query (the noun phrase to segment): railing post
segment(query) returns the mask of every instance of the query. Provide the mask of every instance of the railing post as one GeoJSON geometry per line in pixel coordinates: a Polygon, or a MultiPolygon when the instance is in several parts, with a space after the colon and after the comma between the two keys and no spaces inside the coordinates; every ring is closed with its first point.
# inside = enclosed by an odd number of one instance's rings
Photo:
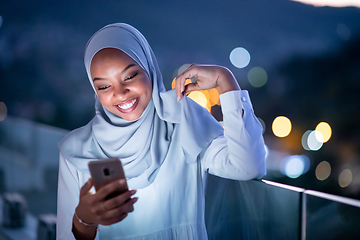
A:
{"type": "Polygon", "coordinates": [[[301,196],[300,194],[301,199],[300,214],[301,214],[300,221],[300,239],[302,240],[306,240],[306,228],[307,222],[306,224],[307,218],[307,198],[305,192],[301,192],[301,196]]]}

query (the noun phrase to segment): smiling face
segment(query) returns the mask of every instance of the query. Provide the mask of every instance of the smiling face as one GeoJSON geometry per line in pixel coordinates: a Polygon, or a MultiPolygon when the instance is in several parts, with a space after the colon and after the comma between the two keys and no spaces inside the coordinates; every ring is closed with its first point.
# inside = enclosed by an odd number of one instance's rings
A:
{"type": "Polygon", "coordinates": [[[94,85],[95,90],[101,103],[107,110],[124,119],[130,121],[137,120],[145,110],[151,98],[152,92],[152,86],[148,75],[132,58],[120,50],[112,48],[105,48],[96,53],[92,60],[90,67],[90,72],[94,85]]]}

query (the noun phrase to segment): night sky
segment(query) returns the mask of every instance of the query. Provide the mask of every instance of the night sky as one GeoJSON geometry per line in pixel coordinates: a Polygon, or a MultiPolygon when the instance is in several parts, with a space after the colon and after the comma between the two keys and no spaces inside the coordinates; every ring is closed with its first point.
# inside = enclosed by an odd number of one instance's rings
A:
{"type": "MultiPolygon", "coordinates": [[[[202,1],[147,1],[143,0],[131,1],[89,0],[43,1],[0,1],[1,27],[0,25],[0,102],[6,103],[9,115],[24,118],[70,130],[86,124],[94,114],[94,93],[88,81],[83,63],[84,48],[91,35],[106,24],[117,22],[129,23],[140,30],[148,40],[156,55],[163,74],[165,86],[169,89],[176,70],[182,65],[188,63],[219,64],[232,70],[242,88],[250,92],[256,115],[266,123],[265,140],[269,148],[293,154],[305,154],[313,160],[309,173],[291,182],[286,178],[278,180],[295,185],[311,184],[315,181],[314,173],[316,165],[325,158],[334,163],[340,170],[345,160],[358,167],[359,163],[360,130],[357,124],[360,120],[358,112],[360,73],[358,69],[360,56],[360,9],[353,7],[342,8],[316,7],[286,0],[202,1]],[[307,152],[300,146],[301,136],[307,129],[313,129],[321,121],[327,121],[334,129],[333,139],[317,152],[307,152]],[[293,131],[287,138],[278,139],[273,136],[271,130],[272,121],[278,115],[285,115],[293,121],[293,131]],[[242,69],[234,68],[229,59],[229,54],[235,47],[245,47],[252,57],[249,65],[242,69]],[[250,85],[247,79],[248,71],[254,67],[261,67],[267,71],[268,81],[264,87],[256,88],[250,85]],[[345,153],[350,151],[355,160],[351,162],[345,153]]],[[[325,191],[340,194],[359,195],[359,187],[345,194],[341,189],[326,186],[325,191]]],[[[324,189],[324,184],[320,187],[313,183],[313,188],[324,189]]]]}

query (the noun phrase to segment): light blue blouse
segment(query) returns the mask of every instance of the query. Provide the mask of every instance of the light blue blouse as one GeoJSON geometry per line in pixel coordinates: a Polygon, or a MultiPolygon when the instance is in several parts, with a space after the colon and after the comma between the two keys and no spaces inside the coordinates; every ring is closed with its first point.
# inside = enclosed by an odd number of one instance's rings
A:
{"type": "MultiPolygon", "coordinates": [[[[166,158],[161,166],[156,178],[149,186],[138,190],[135,196],[139,198],[134,205],[134,212],[130,213],[122,222],[109,226],[99,226],[96,239],[141,239],[146,240],[157,239],[207,239],[204,217],[205,203],[205,189],[206,177],[208,173],[222,177],[237,180],[248,180],[261,177],[266,174],[265,147],[262,135],[262,127],[254,114],[251,102],[247,90],[227,92],[219,96],[222,106],[224,129],[224,135],[214,139],[210,145],[199,154],[197,162],[189,164],[185,160],[181,150],[170,144],[169,149],[172,153],[167,156],[180,156],[176,158],[166,158]],[[244,116],[241,115],[244,108],[244,116]]],[[[79,170],[60,154],[58,193],[57,226],[57,239],[75,239],[71,231],[73,215],[79,200],[79,193],[81,186],[89,179],[89,175],[79,170]]],[[[173,135],[180,136],[181,132],[173,135]]],[[[175,132],[179,129],[175,127],[175,132]]]]}

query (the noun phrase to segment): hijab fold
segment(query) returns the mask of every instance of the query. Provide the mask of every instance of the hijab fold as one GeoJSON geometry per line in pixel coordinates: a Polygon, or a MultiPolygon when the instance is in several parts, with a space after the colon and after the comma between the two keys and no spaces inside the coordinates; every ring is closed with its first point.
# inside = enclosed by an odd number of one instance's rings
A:
{"type": "Polygon", "coordinates": [[[91,84],[95,91],[90,72],[90,63],[95,54],[103,48],[115,48],[121,50],[139,64],[148,74],[152,82],[152,98],[140,118],[134,121],[127,121],[112,113],[102,106],[97,96],[95,100],[95,117],[86,125],[69,133],[59,144],[60,150],[63,156],[82,172],[89,173],[87,163],[91,161],[112,157],[118,157],[122,162],[129,187],[136,189],[145,188],[153,182],[164,160],[170,157],[176,160],[182,160],[185,156],[185,161],[190,164],[196,162],[198,154],[210,144],[212,140],[223,133],[223,129],[218,122],[203,108],[186,96],[178,103],[175,90],[165,91],[160,71],[154,53],[144,36],[137,30],[128,24],[117,23],[105,26],[93,35],[87,43],[84,60],[86,69],[91,84]],[[184,156],[168,156],[171,143],[182,149],[184,156]],[[179,136],[173,136],[176,132],[179,136]]]}

